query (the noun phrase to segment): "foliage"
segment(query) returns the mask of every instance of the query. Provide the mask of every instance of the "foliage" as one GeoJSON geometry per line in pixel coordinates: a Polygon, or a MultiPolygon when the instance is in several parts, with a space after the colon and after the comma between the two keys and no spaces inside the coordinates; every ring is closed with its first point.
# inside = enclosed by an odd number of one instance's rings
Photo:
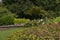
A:
{"type": "Polygon", "coordinates": [[[0,25],[6,25],[13,24],[14,17],[12,16],[14,15],[4,15],[6,16],[0,17],[0,25]]]}
{"type": "Polygon", "coordinates": [[[60,0],[37,0],[35,1],[36,5],[44,7],[45,10],[54,10],[52,11],[60,10],[56,7],[59,7],[60,8],[59,6],[60,0]]]}
{"type": "Polygon", "coordinates": [[[57,23],[60,23],[60,16],[56,18],[55,17],[53,21],[57,23]]]}
{"type": "Polygon", "coordinates": [[[48,13],[48,12],[44,10],[40,7],[36,6],[33,6],[31,9],[26,11],[25,13],[33,17],[30,19],[39,19],[47,17],[48,13]]]}
{"type": "Polygon", "coordinates": [[[0,7],[0,25],[6,25],[13,24],[14,16],[14,14],[13,14],[6,9],[7,8],[0,7]]]}
{"type": "Polygon", "coordinates": [[[20,19],[15,18],[14,21],[14,23],[15,25],[20,24],[24,24],[30,21],[29,19],[20,18],[20,19]]]}
{"type": "Polygon", "coordinates": [[[10,0],[4,0],[2,1],[5,6],[12,12],[18,15],[19,18],[21,18],[25,17],[25,15],[24,11],[30,9],[33,5],[30,1],[26,0],[12,0],[14,1],[10,0]]]}
{"type": "Polygon", "coordinates": [[[42,20],[38,19],[39,20],[34,19],[36,20],[31,20],[23,18],[15,18],[14,20],[14,24],[17,25],[23,24],[25,28],[26,27],[29,27],[36,26],[40,25],[44,22],[42,18],[42,20]]]}
{"type": "MultiPolygon", "coordinates": [[[[60,0],[28,0],[28,1],[26,0],[12,0],[14,1],[10,0],[2,0],[2,1],[5,5],[9,5],[17,3],[19,4],[23,4],[26,3],[27,2],[27,4],[29,2],[33,4],[34,5],[38,6],[42,6],[45,10],[54,10],[52,11],[56,10],[60,10],[57,8],[60,8],[60,3],[59,5],[60,1],[60,0]]],[[[31,4],[30,3],[30,5],[31,5],[31,4]]]]}
{"type": "Polygon", "coordinates": [[[44,19],[40,19],[36,20],[37,19],[33,20],[32,20],[24,24],[26,25],[23,26],[28,27],[30,27],[42,25],[44,21],[42,20],[44,19]]]}
{"type": "Polygon", "coordinates": [[[57,17],[57,16],[60,16],[59,14],[60,14],[60,4],[59,3],[60,3],[60,0],[2,0],[2,2],[4,4],[4,6],[9,9],[12,12],[16,13],[18,15],[19,18],[29,18],[29,19],[34,19],[34,18],[37,19],[37,18],[43,18],[41,16],[43,12],[43,17],[45,17],[47,14],[49,18],[52,18],[52,17],[57,17]],[[28,14],[30,14],[30,15],[26,15],[25,11],[27,11],[28,12],[28,14]],[[41,7],[43,8],[41,9],[41,7]],[[55,15],[55,16],[52,15],[55,15]],[[44,9],[42,10],[42,9],[44,9]],[[33,6],[34,6],[34,7],[33,6]],[[34,10],[35,9],[35,10],[34,10]],[[41,13],[41,14],[40,13],[41,13]],[[45,14],[46,13],[46,14],[45,14]],[[32,17],[32,18],[31,18],[32,17]]]}
{"type": "Polygon", "coordinates": [[[28,29],[23,30],[19,30],[19,31],[13,33],[8,39],[9,40],[43,40],[41,39],[45,40],[49,39],[54,40],[59,39],[60,35],[59,36],[60,32],[59,29],[60,31],[60,25],[59,27],[60,24],[54,24],[56,23],[49,25],[44,25],[36,27],[32,27],[28,29]]]}

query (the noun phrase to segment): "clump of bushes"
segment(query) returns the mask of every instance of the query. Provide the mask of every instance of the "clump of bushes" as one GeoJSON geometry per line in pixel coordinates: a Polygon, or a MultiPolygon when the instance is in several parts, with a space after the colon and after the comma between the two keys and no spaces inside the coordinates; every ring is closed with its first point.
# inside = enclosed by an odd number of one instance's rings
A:
{"type": "Polygon", "coordinates": [[[50,40],[54,40],[59,39],[60,35],[60,30],[59,32],[60,26],[59,27],[60,24],[52,24],[50,25],[44,25],[37,27],[32,27],[27,29],[21,30],[18,31],[13,33],[8,39],[9,40],[45,40],[49,39],[50,40]]]}
{"type": "Polygon", "coordinates": [[[18,18],[20,19],[16,18],[14,20],[14,25],[17,25],[24,24],[24,27],[28,27],[37,26],[41,24],[42,24],[43,20],[42,21],[40,20],[31,20],[23,18],[18,18]]]}
{"type": "Polygon", "coordinates": [[[14,16],[16,16],[5,8],[1,7],[0,7],[0,25],[8,25],[13,24],[14,16]]]}
{"type": "Polygon", "coordinates": [[[0,25],[8,25],[13,24],[14,17],[11,13],[10,15],[8,14],[6,15],[5,15],[1,17],[0,18],[0,25]]]}
{"type": "Polygon", "coordinates": [[[40,19],[36,20],[32,20],[25,24],[25,28],[26,27],[38,26],[42,24],[43,22],[43,18],[42,20],[40,19]]]}

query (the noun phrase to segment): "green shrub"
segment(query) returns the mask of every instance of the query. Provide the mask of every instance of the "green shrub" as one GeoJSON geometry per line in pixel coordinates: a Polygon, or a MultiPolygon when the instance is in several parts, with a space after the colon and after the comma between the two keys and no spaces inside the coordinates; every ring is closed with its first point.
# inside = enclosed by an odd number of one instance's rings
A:
{"type": "Polygon", "coordinates": [[[40,19],[36,20],[37,19],[33,20],[25,24],[25,28],[26,27],[38,26],[42,24],[43,23],[43,19],[42,22],[40,19]]]}
{"type": "Polygon", "coordinates": [[[15,26],[17,24],[24,24],[30,21],[29,19],[23,19],[25,18],[16,19],[15,17],[14,22],[15,26]]]}
{"type": "Polygon", "coordinates": [[[52,24],[53,23],[53,19],[49,18],[46,18],[42,21],[46,24],[52,24]]]}
{"type": "Polygon", "coordinates": [[[14,16],[13,14],[8,14],[6,15],[5,15],[1,17],[0,18],[0,25],[8,25],[13,24],[14,16]]]}
{"type": "Polygon", "coordinates": [[[0,25],[8,25],[13,24],[14,16],[14,14],[13,14],[5,8],[1,7],[0,8],[0,25]]]}
{"type": "Polygon", "coordinates": [[[31,21],[27,23],[25,23],[24,27],[32,27],[32,22],[31,21]]]}
{"type": "Polygon", "coordinates": [[[37,20],[33,20],[25,24],[25,28],[26,27],[38,26],[38,21],[37,20]]]}
{"type": "Polygon", "coordinates": [[[18,19],[16,18],[15,17],[14,22],[15,25],[20,24],[24,24],[24,27],[28,27],[35,26],[41,25],[39,23],[39,20],[31,20],[22,18],[18,19]]]}
{"type": "Polygon", "coordinates": [[[60,16],[58,17],[53,20],[55,23],[59,23],[60,21],[60,16]]]}

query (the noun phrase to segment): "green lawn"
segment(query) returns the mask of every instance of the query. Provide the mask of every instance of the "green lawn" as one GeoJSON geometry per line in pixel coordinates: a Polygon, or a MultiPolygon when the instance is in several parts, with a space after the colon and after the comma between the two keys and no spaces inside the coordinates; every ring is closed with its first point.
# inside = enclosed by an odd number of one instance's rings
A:
{"type": "Polygon", "coordinates": [[[8,40],[8,38],[12,33],[17,31],[18,30],[23,30],[27,28],[11,28],[13,29],[1,30],[0,31],[0,40],[8,40]]]}

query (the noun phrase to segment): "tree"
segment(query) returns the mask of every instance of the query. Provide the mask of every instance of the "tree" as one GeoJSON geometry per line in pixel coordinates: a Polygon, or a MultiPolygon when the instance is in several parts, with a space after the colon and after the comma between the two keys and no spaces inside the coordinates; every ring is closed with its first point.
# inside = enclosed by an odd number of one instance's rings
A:
{"type": "MultiPolygon", "coordinates": [[[[60,0],[33,0],[35,1],[31,0],[34,4],[38,6],[42,6],[45,10],[53,10],[53,11],[57,10],[57,5],[58,7],[60,3],[60,0]]],[[[60,8],[60,7],[59,7],[59,8],[60,8]]]]}
{"type": "MultiPolygon", "coordinates": [[[[55,17],[60,16],[59,14],[60,14],[59,10],[60,12],[60,0],[2,0],[3,3],[6,8],[7,8],[12,12],[18,15],[19,18],[24,18],[22,17],[27,18],[27,17],[30,18],[31,16],[35,16],[33,15],[29,16],[31,15],[26,15],[25,11],[29,10],[30,9],[31,9],[31,11],[33,6],[42,7],[44,11],[49,12],[49,10],[51,14],[51,10],[52,11],[58,16],[55,17]]],[[[49,15],[48,14],[48,16],[49,16],[49,15]]],[[[52,15],[50,15],[50,16],[51,16],[52,15]]]]}
{"type": "Polygon", "coordinates": [[[25,17],[25,15],[24,11],[30,9],[33,5],[30,1],[26,0],[3,0],[4,5],[12,12],[17,14],[19,18],[20,17],[25,17]]]}

